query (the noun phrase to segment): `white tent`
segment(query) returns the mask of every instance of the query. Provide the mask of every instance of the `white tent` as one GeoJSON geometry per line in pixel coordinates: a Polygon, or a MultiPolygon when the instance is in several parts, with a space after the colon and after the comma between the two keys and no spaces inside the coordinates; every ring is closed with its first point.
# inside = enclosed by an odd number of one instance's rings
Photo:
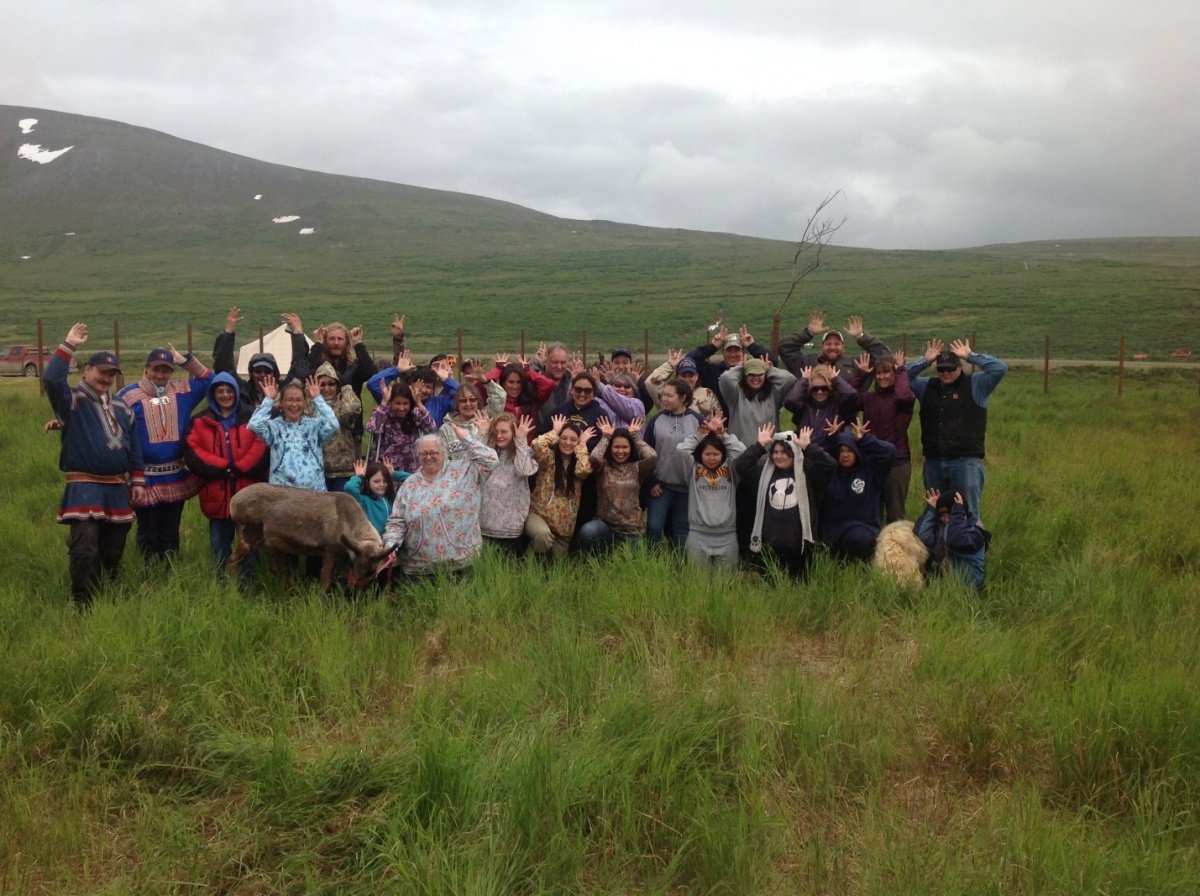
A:
{"type": "MultiPolygon", "coordinates": [[[[271,353],[277,362],[281,375],[286,375],[291,366],[292,352],[292,336],[287,330],[287,324],[283,324],[263,336],[261,349],[258,337],[239,347],[236,368],[239,376],[248,377],[250,358],[261,351],[271,353]]],[[[306,344],[311,347],[314,342],[305,335],[306,344]]]]}

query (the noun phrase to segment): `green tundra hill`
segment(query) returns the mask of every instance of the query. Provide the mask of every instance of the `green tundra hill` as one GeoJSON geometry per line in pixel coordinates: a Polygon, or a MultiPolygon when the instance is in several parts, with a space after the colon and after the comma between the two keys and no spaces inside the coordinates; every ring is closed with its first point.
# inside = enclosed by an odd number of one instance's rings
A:
{"type": "MultiPolygon", "coordinates": [[[[406,313],[415,350],[445,346],[461,327],[467,351],[514,350],[523,329],[530,341],[561,338],[579,348],[586,330],[589,350],[641,344],[647,328],[652,353],[703,341],[705,326],[719,316],[767,341],[774,313],[789,290],[794,243],[733,235],[560,218],[484,197],[297,169],[258,161],[133,125],[36,108],[0,106],[0,341],[31,341],[40,317],[52,342],[78,318],[100,325],[120,319],[123,347],[138,348],[174,338],[194,323],[198,348],[207,347],[231,304],[244,309],[246,333],[278,325],[281,311],[296,311],[310,328],[334,318],[364,325],[372,349],[386,351],[386,325],[394,311],[406,313]],[[26,144],[67,152],[44,164],[20,156],[26,144]],[[37,118],[29,134],[18,123],[37,118]]],[[[1040,357],[1048,335],[1056,358],[1114,359],[1123,334],[1129,350],[1165,362],[1177,347],[1200,351],[1200,237],[1045,241],[941,251],[880,251],[837,245],[825,250],[820,268],[802,282],[781,316],[784,334],[805,324],[812,309],[825,310],[835,326],[854,313],[893,345],[976,334],[981,348],[1012,358],[1040,357]]],[[[855,222],[848,219],[837,238],[853,243],[855,222]]]]}

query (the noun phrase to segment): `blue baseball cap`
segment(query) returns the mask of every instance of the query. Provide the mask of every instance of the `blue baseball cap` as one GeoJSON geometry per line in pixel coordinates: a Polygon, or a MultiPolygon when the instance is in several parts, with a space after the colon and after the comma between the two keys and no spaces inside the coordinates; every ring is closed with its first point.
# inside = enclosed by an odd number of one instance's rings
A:
{"type": "Polygon", "coordinates": [[[158,363],[164,363],[169,365],[173,368],[175,367],[174,356],[170,350],[162,348],[154,348],[148,355],[146,361],[146,366],[158,363]]]}
{"type": "Polygon", "coordinates": [[[90,367],[105,368],[111,369],[121,373],[117,357],[112,352],[104,351],[99,351],[92,354],[89,358],[86,366],[90,367]]]}
{"type": "Polygon", "coordinates": [[[685,358],[678,362],[675,369],[677,374],[687,373],[698,374],[698,367],[693,359],[684,357],[685,358]]]}

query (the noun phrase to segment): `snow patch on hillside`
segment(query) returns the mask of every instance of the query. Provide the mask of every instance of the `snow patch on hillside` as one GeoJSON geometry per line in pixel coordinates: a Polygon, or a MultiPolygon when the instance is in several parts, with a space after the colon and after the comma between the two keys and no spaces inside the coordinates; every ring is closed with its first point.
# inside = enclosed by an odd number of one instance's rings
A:
{"type": "Polygon", "coordinates": [[[31,256],[27,255],[20,256],[22,260],[27,260],[31,259],[31,256]]]}
{"type": "Polygon", "coordinates": [[[315,233],[315,228],[311,227],[307,227],[299,230],[299,234],[303,235],[307,235],[315,233]]]}
{"type": "Polygon", "coordinates": [[[262,194],[257,194],[254,196],[254,200],[259,201],[257,200],[261,200],[262,196],[262,194]]]}
{"type": "Polygon", "coordinates": [[[33,126],[37,124],[38,120],[39,119],[31,118],[19,120],[18,124],[23,134],[28,134],[32,132],[33,126]]]}
{"type": "Polygon", "coordinates": [[[283,216],[272,218],[272,222],[279,224],[292,222],[300,219],[300,215],[287,215],[283,216]]]}
{"type": "Polygon", "coordinates": [[[59,150],[47,150],[36,144],[23,144],[18,151],[18,157],[27,159],[42,164],[48,163],[56,159],[73,148],[73,145],[59,150]]]}

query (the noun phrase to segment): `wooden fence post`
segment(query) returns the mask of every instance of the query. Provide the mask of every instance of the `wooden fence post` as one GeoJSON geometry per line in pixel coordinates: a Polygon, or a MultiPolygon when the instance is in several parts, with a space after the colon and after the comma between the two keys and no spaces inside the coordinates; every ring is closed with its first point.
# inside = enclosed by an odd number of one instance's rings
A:
{"type": "Polygon", "coordinates": [[[43,325],[43,320],[39,317],[37,320],[37,337],[39,394],[44,396],[45,390],[44,382],[42,378],[44,373],[43,364],[44,348],[43,325]]]}
{"type": "Polygon", "coordinates": [[[587,337],[586,330],[581,331],[581,339],[582,343],[581,356],[586,367],[587,364],[587,359],[588,355],[587,350],[587,337]]]}
{"type": "MultiPolygon", "coordinates": [[[[121,364],[120,333],[119,321],[115,318],[113,323],[114,339],[114,353],[117,359],[119,368],[121,364]]],[[[115,384],[118,391],[124,386],[124,378],[123,373],[118,373],[114,379],[115,384]]]]}
{"type": "Polygon", "coordinates": [[[771,334],[769,346],[771,353],[778,357],[779,345],[781,338],[781,313],[777,312],[773,317],[771,334]]]}
{"type": "Polygon", "coordinates": [[[1045,338],[1044,359],[1044,380],[1043,389],[1044,393],[1049,393],[1050,367],[1050,359],[1051,355],[1050,342],[1050,338],[1047,334],[1045,338]]]}
{"type": "Polygon", "coordinates": [[[1118,367],[1118,396],[1123,395],[1125,354],[1125,335],[1120,336],[1118,367]]]}
{"type": "Polygon", "coordinates": [[[193,352],[193,324],[189,322],[187,326],[187,354],[191,355],[193,352]]]}
{"type": "Polygon", "coordinates": [[[649,333],[648,328],[644,328],[644,367],[647,372],[650,372],[649,353],[649,333]]]}
{"type": "Polygon", "coordinates": [[[464,357],[462,335],[462,330],[461,327],[457,329],[457,362],[460,382],[462,378],[462,368],[464,357]]]}
{"type": "Polygon", "coordinates": [[[902,351],[907,360],[908,357],[908,335],[906,332],[902,334],[902,351]]]}
{"type": "Polygon", "coordinates": [[[264,332],[264,328],[260,325],[258,333],[259,353],[265,352],[264,344],[265,346],[264,338],[265,336],[264,332]]]}
{"type": "Polygon", "coordinates": [[[525,330],[521,328],[520,335],[520,354],[522,357],[526,357],[526,337],[525,330]]]}

